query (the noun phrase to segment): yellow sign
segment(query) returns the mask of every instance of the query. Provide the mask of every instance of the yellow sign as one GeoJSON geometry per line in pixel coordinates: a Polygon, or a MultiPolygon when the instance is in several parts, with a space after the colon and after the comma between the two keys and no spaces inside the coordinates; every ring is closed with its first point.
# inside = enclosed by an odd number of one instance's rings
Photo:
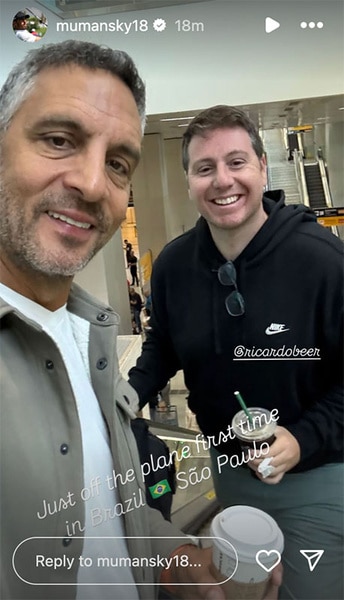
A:
{"type": "Polygon", "coordinates": [[[149,282],[151,277],[152,269],[152,255],[150,250],[148,250],[148,251],[144,253],[139,262],[140,264],[141,282],[141,286],[144,287],[146,283],[147,285],[149,282]]]}
{"type": "Polygon", "coordinates": [[[326,227],[331,227],[340,225],[344,225],[344,207],[326,207],[318,209],[314,209],[314,213],[316,214],[318,223],[326,227]]]}
{"type": "Polygon", "coordinates": [[[343,217],[339,216],[328,216],[330,217],[325,217],[317,218],[317,222],[322,225],[326,227],[338,226],[339,225],[344,225],[344,215],[343,217]]]}
{"type": "Polygon", "coordinates": [[[291,131],[296,131],[294,132],[301,131],[308,131],[313,129],[313,126],[311,125],[300,125],[298,126],[289,127],[288,130],[291,131]]]}

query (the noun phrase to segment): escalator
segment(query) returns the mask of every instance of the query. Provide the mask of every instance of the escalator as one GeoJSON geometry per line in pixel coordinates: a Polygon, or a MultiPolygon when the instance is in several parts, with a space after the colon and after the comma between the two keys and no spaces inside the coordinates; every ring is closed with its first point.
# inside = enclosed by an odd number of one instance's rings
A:
{"type": "Polygon", "coordinates": [[[305,159],[300,151],[295,150],[293,154],[296,175],[302,203],[309,207],[313,210],[317,217],[318,222],[322,225],[330,228],[333,234],[339,237],[343,237],[343,233],[338,226],[343,227],[344,221],[344,207],[334,207],[329,185],[327,168],[320,148],[318,150],[316,159],[305,159]]]}
{"type": "Polygon", "coordinates": [[[310,207],[314,209],[322,208],[328,205],[327,204],[323,183],[323,182],[320,170],[320,166],[318,161],[314,162],[304,162],[304,170],[307,188],[310,207]]]}

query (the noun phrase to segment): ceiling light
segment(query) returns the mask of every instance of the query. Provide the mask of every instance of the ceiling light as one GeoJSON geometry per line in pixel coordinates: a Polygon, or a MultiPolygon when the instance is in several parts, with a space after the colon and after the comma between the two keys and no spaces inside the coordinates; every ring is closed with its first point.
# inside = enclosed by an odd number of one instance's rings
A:
{"type": "Polygon", "coordinates": [[[183,117],[169,118],[165,118],[159,120],[162,122],[177,121],[186,120],[190,120],[194,118],[195,117],[191,116],[189,117],[183,117]]]}

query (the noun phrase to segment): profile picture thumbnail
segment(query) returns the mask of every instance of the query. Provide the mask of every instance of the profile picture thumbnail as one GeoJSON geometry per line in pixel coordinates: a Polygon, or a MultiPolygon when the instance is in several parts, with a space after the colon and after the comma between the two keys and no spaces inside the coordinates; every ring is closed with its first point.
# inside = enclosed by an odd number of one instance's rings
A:
{"type": "Polygon", "coordinates": [[[18,39],[25,42],[34,43],[40,41],[46,33],[48,26],[47,17],[39,10],[35,8],[26,8],[19,11],[13,16],[12,26],[14,33],[18,39]]]}

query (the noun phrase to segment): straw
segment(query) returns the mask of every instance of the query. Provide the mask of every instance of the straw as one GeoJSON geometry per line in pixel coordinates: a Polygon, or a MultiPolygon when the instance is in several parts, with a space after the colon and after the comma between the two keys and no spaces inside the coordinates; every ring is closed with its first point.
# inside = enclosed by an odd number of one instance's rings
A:
{"type": "Polygon", "coordinates": [[[236,397],[241,407],[245,413],[248,418],[249,422],[253,425],[253,420],[252,416],[249,411],[239,391],[235,391],[234,394],[236,397]]]}

